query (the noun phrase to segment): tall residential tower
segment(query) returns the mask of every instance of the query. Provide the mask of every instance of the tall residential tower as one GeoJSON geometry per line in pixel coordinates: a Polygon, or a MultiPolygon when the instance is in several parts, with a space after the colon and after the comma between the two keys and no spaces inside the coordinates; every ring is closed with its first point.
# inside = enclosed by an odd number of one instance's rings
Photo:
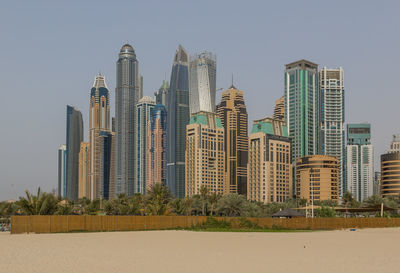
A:
{"type": "Polygon", "coordinates": [[[344,73],[342,68],[334,69],[328,69],[325,67],[319,71],[319,78],[321,94],[321,137],[320,141],[321,147],[321,154],[336,157],[339,161],[339,195],[341,196],[346,191],[347,187],[344,182],[346,181],[345,176],[345,130],[344,123],[345,119],[344,102],[344,73]]]}
{"type": "Polygon", "coordinates": [[[216,98],[216,57],[212,53],[206,52],[202,52],[191,57],[190,62],[190,74],[189,72],[190,92],[189,98],[190,104],[190,114],[196,113],[201,111],[210,112],[215,112],[216,98]]]}
{"type": "Polygon", "coordinates": [[[123,193],[131,196],[134,192],[134,179],[135,137],[134,133],[135,123],[135,110],[139,99],[141,87],[141,81],[138,72],[138,63],[134,49],[130,44],[124,44],[121,49],[116,65],[115,114],[116,140],[115,155],[115,195],[123,193]]]}
{"type": "Polygon", "coordinates": [[[83,139],[83,124],[82,115],[80,111],[71,106],[67,105],[67,111],[66,134],[66,169],[66,198],[70,200],[78,200],[78,192],[79,170],[79,160],[80,146],[83,139]]]}
{"type": "Polygon", "coordinates": [[[367,198],[373,194],[374,172],[373,147],[370,140],[371,138],[371,129],[370,124],[347,124],[347,149],[346,153],[347,158],[346,161],[347,165],[346,169],[347,177],[347,190],[352,193],[353,197],[360,201],[360,202],[367,198]]]}
{"type": "Polygon", "coordinates": [[[248,117],[243,95],[243,91],[237,89],[232,85],[230,88],[222,93],[222,101],[217,107],[217,114],[221,121],[224,128],[225,171],[229,182],[229,192],[247,195],[247,170],[248,148],[248,117]]]}
{"type": "Polygon", "coordinates": [[[103,175],[100,171],[100,166],[103,154],[101,153],[98,139],[101,132],[110,132],[110,93],[105,81],[105,77],[100,74],[96,76],[90,95],[89,118],[89,123],[90,167],[89,173],[90,179],[88,191],[85,191],[85,196],[93,200],[97,197],[97,188],[99,188],[100,178],[103,175]]]}
{"type": "Polygon", "coordinates": [[[185,158],[186,136],[186,126],[189,122],[189,70],[189,56],[185,49],[180,44],[175,54],[172,68],[170,86],[167,98],[167,181],[167,185],[175,197],[182,198],[185,196],[185,158]]]}

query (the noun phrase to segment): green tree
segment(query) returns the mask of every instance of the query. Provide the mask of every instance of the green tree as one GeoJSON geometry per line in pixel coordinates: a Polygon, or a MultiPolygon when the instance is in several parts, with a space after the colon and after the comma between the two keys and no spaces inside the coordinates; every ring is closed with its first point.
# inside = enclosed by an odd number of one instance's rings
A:
{"type": "Polygon", "coordinates": [[[336,212],[333,208],[325,206],[321,206],[321,208],[316,209],[316,216],[319,217],[336,217],[336,212]]]}
{"type": "Polygon", "coordinates": [[[160,183],[155,183],[150,189],[147,194],[147,210],[150,215],[164,215],[168,213],[168,204],[172,198],[172,196],[168,188],[167,187],[160,183]]]}
{"type": "Polygon", "coordinates": [[[217,212],[222,215],[225,216],[231,216],[229,217],[236,216],[240,216],[243,208],[246,202],[247,202],[244,196],[236,194],[227,194],[229,195],[225,195],[220,198],[217,204],[217,212]]]}
{"type": "Polygon", "coordinates": [[[184,215],[186,212],[186,204],[184,199],[174,198],[176,199],[171,200],[169,204],[169,205],[171,212],[177,215],[184,215]]]}
{"type": "Polygon", "coordinates": [[[58,200],[52,195],[41,191],[39,186],[36,196],[31,194],[27,189],[26,192],[26,197],[20,197],[17,203],[18,207],[21,209],[24,214],[29,215],[50,215],[54,214],[57,209],[58,200]]]}
{"type": "Polygon", "coordinates": [[[205,216],[205,206],[207,198],[207,196],[209,192],[208,188],[204,185],[201,185],[200,190],[200,194],[202,206],[202,215],[205,216]]]}
{"type": "Polygon", "coordinates": [[[218,201],[221,197],[221,195],[216,193],[217,192],[215,192],[211,193],[208,197],[208,199],[210,206],[210,215],[213,216],[214,210],[216,205],[218,201]]]}

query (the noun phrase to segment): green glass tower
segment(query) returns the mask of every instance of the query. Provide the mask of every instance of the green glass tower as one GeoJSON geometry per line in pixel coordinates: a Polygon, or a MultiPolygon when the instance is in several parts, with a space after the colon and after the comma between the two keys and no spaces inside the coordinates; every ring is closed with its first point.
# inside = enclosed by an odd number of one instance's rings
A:
{"type": "Polygon", "coordinates": [[[320,153],[319,135],[320,133],[319,127],[320,123],[320,93],[318,79],[318,65],[306,60],[301,60],[286,65],[285,74],[285,120],[292,143],[292,160],[294,167],[297,158],[309,155],[315,155],[320,153]]]}

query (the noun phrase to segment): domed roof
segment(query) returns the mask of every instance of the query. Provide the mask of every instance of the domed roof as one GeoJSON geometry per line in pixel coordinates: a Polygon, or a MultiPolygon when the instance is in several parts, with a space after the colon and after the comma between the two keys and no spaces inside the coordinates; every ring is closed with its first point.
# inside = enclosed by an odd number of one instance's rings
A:
{"type": "Polygon", "coordinates": [[[127,43],[123,45],[120,51],[120,53],[134,53],[134,49],[133,48],[130,44],[127,43]]]}

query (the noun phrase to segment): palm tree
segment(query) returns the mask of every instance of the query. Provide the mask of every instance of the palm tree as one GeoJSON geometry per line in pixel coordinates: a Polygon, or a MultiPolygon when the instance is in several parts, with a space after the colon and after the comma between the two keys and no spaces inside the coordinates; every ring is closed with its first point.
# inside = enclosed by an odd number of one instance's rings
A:
{"type": "Polygon", "coordinates": [[[227,194],[229,195],[225,195],[220,198],[217,204],[217,212],[225,216],[240,216],[243,208],[246,202],[247,202],[244,196],[236,194],[227,194]]]}
{"type": "Polygon", "coordinates": [[[21,197],[17,204],[23,212],[27,215],[49,215],[54,214],[57,208],[57,199],[52,195],[41,191],[39,186],[36,196],[31,194],[27,189],[26,192],[26,197],[21,197]]]}
{"type": "Polygon", "coordinates": [[[201,185],[200,190],[200,194],[202,206],[202,214],[204,217],[205,213],[205,205],[207,196],[209,191],[207,187],[205,185],[201,185]]]}
{"type": "Polygon", "coordinates": [[[185,208],[186,216],[190,216],[192,215],[193,205],[193,199],[190,197],[186,197],[184,200],[185,208]]]}
{"type": "Polygon", "coordinates": [[[214,209],[218,201],[221,197],[221,195],[220,195],[215,192],[212,193],[212,194],[208,196],[208,200],[210,204],[210,215],[213,216],[214,209]]]}
{"type": "Polygon", "coordinates": [[[352,203],[353,199],[353,197],[351,193],[352,192],[346,191],[344,195],[343,196],[343,201],[345,202],[345,206],[348,207],[348,205],[352,203]]]}
{"type": "Polygon", "coordinates": [[[168,204],[172,198],[172,196],[168,188],[167,187],[160,183],[155,183],[149,190],[147,194],[147,198],[148,202],[147,209],[150,215],[164,215],[168,213],[168,204]]]}
{"type": "Polygon", "coordinates": [[[187,209],[186,203],[184,199],[174,198],[169,204],[170,209],[171,207],[171,211],[177,215],[184,215],[187,209]]]}

